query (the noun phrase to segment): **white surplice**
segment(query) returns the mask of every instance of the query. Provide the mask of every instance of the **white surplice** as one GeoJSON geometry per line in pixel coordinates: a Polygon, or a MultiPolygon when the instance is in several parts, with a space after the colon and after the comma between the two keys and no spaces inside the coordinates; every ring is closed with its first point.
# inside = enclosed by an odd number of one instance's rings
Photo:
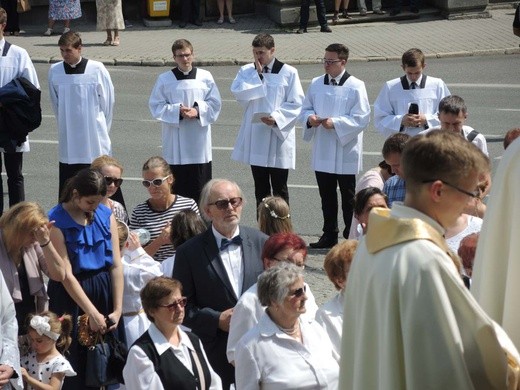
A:
{"type": "Polygon", "coordinates": [[[520,312],[518,308],[520,300],[520,241],[519,237],[520,227],[520,138],[517,138],[506,150],[495,173],[477,248],[472,279],[471,291],[484,310],[497,322],[502,326],[517,347],[520,347],[520,312]]]}
{"type": "MultiPolygon", "coordinates": [[[[507,364],[506,356],[498,339],[496,325],[478,304],[464,284],[451,258],[437,245],[425,238],[407,241],[370,253],[367,248],[365,235],[360,242],[350,269],[345,295],[340,382],[340,389],[375,390],[429,389],[505,389],[507,364]]],[[[421,219],[442,235],[445,230],[432,219],[419,211],[399,204],[394,204],[390,216],[400,219],[421,219]]],[[[367,236],[375,222],[371,219],[367,236]]]]}
{"type": "Polygon", "coordinates": [[[304,129],[304,141],[314,140],[311,166],[314,171],[337,174],[358,174],[362,168],[363,136],[363,130],[368,126],[370,118],[370,106],[364,82],[351,75],[342,86],[324,85],[324,75],[313,79],[307,91],[300,116],[300,120],[304,129]],[[322,126],[307,128],[307,120],[312,113],[321,118],[332,118],[335,129],[327,130],[322,126]]]}
{"type": "MultiPolygon", "coordinates": [[[[26,50],[12,43],[6,55],[7,56],[2,56],[3,49],[6,42],[4,38],[0,42],[0,87],[4,86],[16,78],[23,77],[30,81],[34,85],[38,88],[40,88],[40,86],[35,68],[26,50]]],[[[28,139],[24,143],[16,148],[16,152],[26,152],[30,150],[30,147],[28,139]]],[[[5,151],[1,147],[0,151],[5,151]]]]}
{"type": "Polygon", "coordinates": [[[20,368],[20,358],[18,346],[18,325],[16,317],[15,307],[10,294],[3,277],[2,272],[0,272],[0,357],[0,364],[12,367],[18,376],[18,378],[12,378],[5,388],[10,389],[9,384],[17,389],[23,389],[23,383],[20,368]]]}
{"type": "Polygon", "coordinates": [[[66,74],[63,61],[52,65],[49,71],[48,79],[51,103],[58,124],[59,144],[59,162],[67,164],[88,164],[101,155],[111,155],[112,151],[109,134],[113,115],[113,108],[115,100],[114,89],[109,73],[102,63],[94,60],[88,60],[84,74],[66,74]]]}
{"type": "MultiPolygon", "coordinates": [[[[440,126],[440,122],[437,115],[440,100],[446,96],[451,94],[443,80],[431,76],[427,76],[424,88],[420,88],[404,90],[401,83],[401,78],[397,78],[386,82],[382,88],[374,104],[374,125],[379,132],[387,138],[391,135],[400,131],[402,119],[408,112],[410,103],[417,103],[419,108],[419,113],[426,115],[428,127],[440,126]]],[[[424,130],[424,127],[404,127],[402,131],[413,136],[424,130]]]]}
{"type": "MultiPolygon", "coordinates": [[[[482,133],[478,133],[471,142],[476,146],[487,156],[489,156],[487,145],[487,142],[484,135],[482,133]]],[[[462,133],[461,135],[466,139],[468,139],[468,135],[474,130],[473,128],[469,126],[463,125],[462,129],[462,133]]],[[[425,134],[431,131],[440,130],[442,130],[440,126],[422,131],[418,134],[425,134]]]]}
{"type": "Polygon", "coordinates": [[[241,67],[231,86],[231,91],[237,100],[244,108],[242,123],[232,153],[232,159],[251,165],[263,167],[272,167],[284,169],[294,169],[296,152],[295,143],[295,125],[300,112],[304,96],[297,70],[292,66],[284,64],[278,73],[263,73],[261,79],[253,63],[241,67]],[[272,116],[276,122],[276,126],[271,127],[261,122],[253,122],[253,115],[264,112],[268,116],[272,116]]]}
{"type": "MultiPolygon", "coordinates": [[[[233,314],[231,318],[227,348],[227,357],[229,362],[233,362],[237,344],[244,335],[257,324],[265,311],[265,307],[259,302],[257,291],[257,283],[256,283],[241,295],[239,300],[233,310],[233,314]]],[[[310,322],[314,320],[318,307],[309,285],[305,282],[307,299],[305,303],[306,312],[301,315],[302,321],[310,322]]]]}
{"type": "Polygon", "coordinates": [[[236,373],[236,390],[283,390],[290,389],[307,390],[328,389],[333,390],[338,389],[338,362],[339,356],[334,353],[330,340],[321,326],[314,321],[310,322],[301,321],[300,326],[303,342],[298,341],[286,334],[264,313],[256,326],[246,333],[237,345],[235,357],[236,373]]]}
{"type": "Polygon", "coordinates": [[[162,123],[162,140],[163,156],[170,165],[201,164],[212,161],[211,125],[217,121],[221,108],[221,99],[219,91],[210,72],[200,68],[196,68],[196,78],[179,80],[175,76],[172,70],[160,74],[152,91],[149,100],[149,108],[152,116],[162,123]],[[193,107],[196,102],[200,117],[196,119],[186,119],[180,120],[180,106],[193,107]]]}
{"type": "Polygon", "coordinates": [[[129,251],[125,249],[121,258],[123,265],[124,284],[123,301],[123,316],[127,345],[129,346],[148,329],[150,322],[142,309],[142,305],[140,293],[149,280],[162,275],[161,264],[148,255],[141,246],[135,250],[129,251]],[[128,315],[131,313],[137,313],[134,315],[128,315]]]}

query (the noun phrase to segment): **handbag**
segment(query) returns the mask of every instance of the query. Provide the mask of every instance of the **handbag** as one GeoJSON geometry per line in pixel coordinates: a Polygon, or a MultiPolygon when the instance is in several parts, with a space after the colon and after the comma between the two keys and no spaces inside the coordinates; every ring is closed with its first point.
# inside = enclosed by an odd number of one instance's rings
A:
{"type": "Polygon", "coordinates": [[[89,387],[101,387],[120,383],[124,383],[122,372],[127,360],[128,350],[126,344],[117,339],[111,331],[105,336],[98,332],[92,332],[88,327],[88,316],[84,315],[78,319],[80,330],[79,342],[87,347],[86,377],[85,381],[85,385],[89,387]]]}
{"type": "Polygon", "coordinates": [[[29,0],[17,0],[17,12],[19,13],[23,13],[28,11],[31,9],[31,5],[29,0]]]}

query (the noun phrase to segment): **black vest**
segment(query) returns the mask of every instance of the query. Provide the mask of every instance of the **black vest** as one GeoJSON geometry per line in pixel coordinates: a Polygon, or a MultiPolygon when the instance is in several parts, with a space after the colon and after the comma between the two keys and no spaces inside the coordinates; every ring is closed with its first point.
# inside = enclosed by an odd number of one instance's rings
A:
{"type": "MultiPolygon", "coordinates": [[[[154,365],[156,373],[160,378],[165,390],[173,389],[178,390],[201,390],[201,385],[196,365],[190,353],[190,357],[194,374],[192,374],[174,354],[171,348],[161,355],[159,355],[147,330],[134,344],[143,350],[154,365]]],[[[206,390],[211,386],[211,375],[205,358],[200,347],[200,342],[198,337],[190,332],[186,332],[193,346],[201,364],[204,375],[206,386],[206,390]]]]}

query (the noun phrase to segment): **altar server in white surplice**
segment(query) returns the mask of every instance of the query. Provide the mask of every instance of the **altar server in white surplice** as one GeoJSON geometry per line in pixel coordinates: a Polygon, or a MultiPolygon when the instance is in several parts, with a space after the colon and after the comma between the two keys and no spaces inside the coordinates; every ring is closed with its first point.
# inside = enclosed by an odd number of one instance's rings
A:
{"type": "MultiPolygon", "coordinates": [[[[65,181],[84,168],[88,168],[93,160],[99,156],[112,154],[111,141],[109,136],[113,115],[113,108],[115,100],[114,89],[109,73],[102,63],[82,57],[82,40],[78,33],[70,31],[62,35],[58,42],[63,61],[53,64],[49,71],[48,79],[51,103],[57,120],[59,140],[59,193],[61,194],[65,181]]],[[[117,201],[122,202],[118,197],[117,201]]]]}
{"type": "MultiPolygon", "coordinates": [[[[479,305],[464,284],[461,275],[460,259],[449,250],[443,236],[447,228],[453,225],[464,210],[469,200],[480,195],[479,184],[481,175],[489,170],[489,161],[477,147],[453,132],[436,131],[413,137],[406,144],[400,161],[406,181],[406,196],[403,204],[394,204],[393,209],[373,208],[370,214],[367,233],[360,241],[350,269],[345,294],[340,380],[340,390],[461,389],[516,389],[508,375],[508,364],[518,370],[518,352],[506,334],[479,305]]],[[[497,250],[491,260],[502,261],[497,250]]]]}
{"type": "Polygon", "coordinates": [[[239,132],[232,154],[233,159],[250,165],[255,185],[255,194],[257,207],[265,196],[279,196],[289,203],[287,184],[289,169],[295,169],[295,125],[300,112],[304,96],[297,70],[275,58],[275,45],[273,37],[268,34],[259,34],[252,41],[254,62],[241,67],[231,86],[231,91],[237,100],[244,108],[244,114],[239,132]]]}
{"type": "Polygon", "coordinates": [[[304,128],[304,140],[313,141],[312,164],[318,184],[324,221],[323,234],[318,242],[309,244],[314,248],[330,248],[338,242],[338,206],[337,187],[339,183],[344,223],[343,237],[348,238],[353,212],[353,199],[355,191],[355,176],[362,168],[363,131],[368,125],[370,117],[370,107],[364,82],[349,74],[345,68],[350,51],[345,45],[336,43],[328,46],[325,50],[324,66],[326,74],[313,79],[307,91],[300,118],[304,128]]]}
{"type": "Polygon", "coordinates": [[[212,177],[212,153],[211,126],[218,118],[221,108],[221,96],[210,72],[192,65],[194,57],[192,44],[188,40],[178,39],[172,45],[173,58],[178,67],[159,75],[149,100],[149,108],[153,117],[162,123],[162,139],[163,157],[168,163],[175,178],[174,191],[179,195],[193,199],[198,202],[202,188],[212,177]]]}
{"type": "MultiPolygon", "coordinates": [[[[39,82],[37,76],[34,66],[26,50],[16,45],[8,43],[4,37],[4,30],[7,24],[7,15],[4,9],[0,7],[0,87],[4,86],[16,78],[23,77],[30,81],[35,87],[40,88],[39,82]]],[[[25,200],[24,179],[22,171],[23,161],[23,152],[28,152],[30,148],[28,139],[20,145],[16,147],[14,151],[7,151],[0,147],[4,161],[7,178],[9,201],[9,205],[11,206],[21,201],[25,200]]],[[[0,198],[0,216],[3,212],[3,195],[0,198]]],[[[3,194],[3,189],[2,182],[0,179],[0,194],[3,194]]],[[[0,171],[2,163],[0,160],[0,171]]]]}
{"type": "Polygon", "coordinates": [[[398,132],[404,132],[413,136],[431,127],[439,126],[440,122],[437,115],[439,103],[443,97],[451,94],[443,80],[433,77],[424,75],[423,71],[426,66],[424,54],[420,49],[412,48],[405,52],[402,57],[402,69],[406,72],[404,76],[386,82],[374,103],[374,125],[378,131],[386,137],[398,132]]]}

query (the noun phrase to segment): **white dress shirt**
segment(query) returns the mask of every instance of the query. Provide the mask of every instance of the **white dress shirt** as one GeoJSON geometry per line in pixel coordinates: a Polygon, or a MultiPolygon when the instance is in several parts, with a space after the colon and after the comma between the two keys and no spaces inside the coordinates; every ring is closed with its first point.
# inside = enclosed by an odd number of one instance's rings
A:
{"type": "MultiPolygon", "coordinates": [[[[160,377],[156,372],[153,363],[139,346],[135,345],[129,350],[127,361],[123,371],[123,375],[125,382],[126,390],[141,390],[145,389],[156,390],[164,390],[160,377]]],[[[193,373],[189,350],[195,351],[190,339],[184,331],[179,328],[180,338],[179,346],[176,347],[171,344],[152,322],[148,331],[150,336],[159,355],[161,355],[170,348],[178,359],[182,362],[185,367],[193,373]]],[[[208,360],[202,344],[200,342],[200,349],[201,349],[211,374],[211,385],[208,390],[221,390],[222,386],[221,379],[213,370],[208,360]]]]}
{"type": "MultiPolygon", "coordinates": [[[[237,297],[240,297],[242,290],[244,271],[244,267],[242,259],[242,246],[235,244],[230,244],[226,249],[220,252],[220,256],[229,279],[237,297]]],[[[219,248],[220,248],[222,240],[228,238],[220,234],[212,225],[212,230],[219,248]]],[[[240,232],[238,225],[234,234],[232,238],[239,236],[240,232]]]]}
{"type": "Polygon", "coordinates": [[[236,388],[240,390],[258,389],[267,390],[278,389],[282,390],[291,389],[338,389],[339,368],[338,363],[339,357],[335,355],[327,335],[320,325],[315,322],[300,321],[303,344],[281,331],[265,312],[259,323],[244,336],[237,345],[235,357],[236,371],[236,388]]]}
{"type": "Polygon", "coordinates": [[[343,322],[344,290],[340,290],[335,296],[320,307],[316,313],[316,321],[324,328],[328,335],[335,351],[339,355],[341,352],[341,341],[343,322]]]}

